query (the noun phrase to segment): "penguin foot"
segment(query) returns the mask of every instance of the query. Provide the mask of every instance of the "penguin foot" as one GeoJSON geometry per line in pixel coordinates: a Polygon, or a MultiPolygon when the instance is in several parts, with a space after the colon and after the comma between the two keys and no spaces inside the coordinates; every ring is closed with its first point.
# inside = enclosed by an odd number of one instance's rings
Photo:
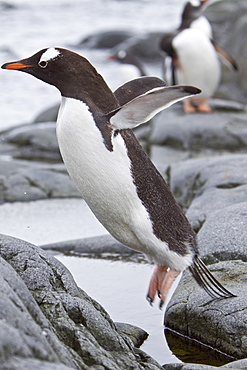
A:
{"type": "Polygon", "coordinates": [[[212,112],[212,108],[209,106],[208,101],[203,99],[204,100],[200,100],[199,105],[197,107],[197,111],[200,112],[206,113],[210,113],[212,112]]]}
{"type": "Polygon", "coordinates": [[[207,100],[205,99],[199,99],[199,98],[195,100],[190,99],[186,99],[183,103],[183,109],[185,113],[193,113],[197,112],[206,113],[210,113],[212,112],[212,108],[209,105],[207,100]]]}
{"type": "Polygon", "coordinates": [[[180,273],[180,271],[172,269],[171,268],[170,270],[168,266],[161,266],[159,265],[155,267],[155,268],[150,281],[147,297],[148,302],[149,302],[151,306],[153,302],[156,294],[157,292],[159,299],[160,297],[160,303],[159,305],[160,309],[161,309],[165,301],[167,295],[172,284],[176,278],[180,273]]]}
{"type": "Polygon", "coordinates": [[[185,113],[192,113],[196,112],[196,108],[189,99],[186,99],[183,103],[183,109],[185,113]]]}

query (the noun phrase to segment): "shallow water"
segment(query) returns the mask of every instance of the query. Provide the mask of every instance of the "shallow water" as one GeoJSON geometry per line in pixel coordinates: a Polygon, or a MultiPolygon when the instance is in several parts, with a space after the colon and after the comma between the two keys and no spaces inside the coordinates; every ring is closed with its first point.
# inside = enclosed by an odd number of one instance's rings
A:
{"type": "Polygon", "coordinates": [[[158,299],[151,308],[145,298],[146,292],[153,267],[148,264],[139,264],[131,262],[113,261],[98,259],[83,258],[60,255],[55,255],[72,273],[78,285],[103,306],[110,315],[113,320],[117,322],[124,322],[138,326],[150,333],[148,338],[140,348],[157,360],[160,364],[180,362],[172,353],[168,348],[164,334],[163,322],[164,318],[164,309],[161,311],[158,307],[158,299]]]}
{"type": "MultiPolygon", "coordinates": [[[[59,255],[55,256],[70,270],[78,285],[103,306],[108,312],[114,321],[126,322],[141,327],[150,334],[149,338],[141,348],[161,363],[178,361],[168,349],[164,336],[163,321],[164,311],[158,310],[158,300],[152,308],[145,299],[146,291],[153,267],[148,264],[87,258],[59,255]]],[[[106,234],[107,232],[91,212],[84,200],[80,199],[52,199],[27,202],[6,203],[0,206],[0,233],[16,237],[38,245],[48,244],[61,241],[72,240],[106,234]]]]}
{"type": "Polygon", "coordinates": [[[21,202],[7,203],[0,205],[0,233],[19,238],[27,241],[36,245],[41,245],[89,237],[106,234],[107,232],[103,226],[99,223],[83,199],[51,199],[49,200],[42,200],[27,202],[21,202]]]}

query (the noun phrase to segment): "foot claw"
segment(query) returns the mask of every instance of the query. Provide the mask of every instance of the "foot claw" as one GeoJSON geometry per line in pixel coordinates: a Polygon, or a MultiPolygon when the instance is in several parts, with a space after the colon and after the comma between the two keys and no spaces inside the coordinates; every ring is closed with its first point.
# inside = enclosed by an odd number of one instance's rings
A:
{"type": "Polygon", "coordinates": [[[146,298],[150,305],[152,306],[153,300],[148,294],[146,297],[146,298]]]}
{"type": "Polygon", "coordinates": [[[160,300],[159,307],[159,308],[161,311],[164,303],[164,301],[163,300],[160,300]]]}
{"type": "Polygon", "coordinates": [[[160,299],[160,303],[159,305],[160,309],[161,309],[165,301],[170,288],[173,282],[178,275],[179,275],[180,271],[172,269],[168,269],[168,267],[166,266],[162,266],[158,265],[155,269],[151,278],[147,296],[147,299],[151,306],[154,300],[156,293],[160,299]]]}

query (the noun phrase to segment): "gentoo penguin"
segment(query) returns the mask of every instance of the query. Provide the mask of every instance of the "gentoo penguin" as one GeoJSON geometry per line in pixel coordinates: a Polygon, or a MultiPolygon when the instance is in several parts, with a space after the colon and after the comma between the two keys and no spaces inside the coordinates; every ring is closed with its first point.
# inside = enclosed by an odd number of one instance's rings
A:
{"type": "Polygon", "coordinates": [[[180,26],[178,28],[179,31],[189,28],[198,29],[204,32],[211,40],[213,44],[216,51],[221,58],[223,62],[235,70],[239,70],[236,62],[227,51],[218,44],[213,38],[213,32],[212,27],[208,19],[204,16],[202,11],[205,4],[209,2],[209,0],[191,0],[186,4],[182,13],[180,26]]]}
{"type": "Polygon", "coordinates": [[[68,172],[96,217],[115,238],[127,246],[142,252],[157,265],[150,282],[147,298],[151,304],[157,292],[162,306],[172,282],[179,273],[188,267],[199,284],[213,297],[233,297],[232,293],[225,289],[212,275],[199,257],[196,236],[187,219],[176,202],[166,183],[138,142],[131,129],[148,120],[161,110],[182,99],[200,92],[197,88],[189,86],[178,86],[166,87],[163,81],[155,77],[145,77],[133,80],[120,87],[113,93],[88,60],[78,54],[62,48],[48,48],[40,51],[29,58],[2,65],[3,69],[24,71],[58,88],[63,96],[57,122],[57,137],[61,153],[68,172]]]}
{"type": "Polygon", "coordinates": [[[190,113],[197,111],[204,112],[210,112],[212,111],[208,103],[208,98],[212,97],[216,91],[219,85],[221,77],[221,66],[218,57],[219,54],[226,63],[231,65],[237,71],[237,64],[230,55],[212,39],[212,28],[208,20],[201,12],[201,8],[207,1],[200,1],[192,0],[186,4],[182,14],[181,24],[175,32],[168,33],[163,36],[160,44],[161,50],[166,53],[164,64],[165,70],[165,77],[169,84],[173,84],[182,83],[194,85],[201,89],[202,93],[194,99],[193,97],[184,101],[184,111],[190,113]]]}
{"type": "Polygon", "coordinates": [[[188,28],[193,28],[202,30],[211,40],[213,37],[213,33],[211,25],[207,18],[203,15],[202,11],[203,7],[208,1],[209,0],[191,0],[185,4],[184,8],[182,13],[180,27],[179,25],[178,30],[182,30],[188,28]]]}
{"type": "Polygon", "coordinates": [[[205,35],[203,31],[190,28],[188,28],[163,38],[161,44],[162,50],[166,51],[172,59],[173,79],[176,83],[193,85],[201,89],[202,93],[198,96],[187,99],[183,102],[184,112],[191,113],[196,111],[205,112],[211,112],[211,108],[208,104],[208,100],[216,91],[220,82],[221,72],[220,62],[211,40],[205,35]]]}
{"type": "Polygon", "coordinates": [[[143,67],[137,58],[132,55],[129,51],[125,50],[119,50],[118,52],[113,54],[109,56],[109,60],[115,61],[120,63],[121,68],[120,72],[121,76],[122,84],[135,78],[141,77],[142,76],[146,76],[146,74],[143,68],[143,67]]]}

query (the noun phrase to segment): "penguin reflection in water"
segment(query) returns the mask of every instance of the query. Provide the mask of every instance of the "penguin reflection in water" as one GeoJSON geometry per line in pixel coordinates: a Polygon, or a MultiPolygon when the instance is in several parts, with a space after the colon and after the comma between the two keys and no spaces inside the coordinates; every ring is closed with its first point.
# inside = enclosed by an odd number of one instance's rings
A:
{"type": "Polygon", "coordinates": [[[69,173],[90,208],[98,219],[115,238],[130,248],[143,252],[149,259],[157,265],[151,278],[147,296],[148,301],[152,303],[157,292],[160,299],[161,308],[173,281],[180,273],[188,267],[199,284],[213,297],[233,297],[212,275],[199,257],[196,236],[187,219],[176,202],[167,185],[135,137],[131,129],[149,120],[158,112],[174,103],[187,97],[200,93],[199,89],[189,86],[176,86],[166,87],[163,81],[155,77],[145,77],[133,80],[120,87],[113,93],[88,60],[77,54],[68,50],[59,48],[49,48],[40,51],[29,58],[14,62],[3,64],[3,69],[24,71],[56,87],[61,91],[62,100],[57,122],[57,138],[63,159],[69,173]]]}

